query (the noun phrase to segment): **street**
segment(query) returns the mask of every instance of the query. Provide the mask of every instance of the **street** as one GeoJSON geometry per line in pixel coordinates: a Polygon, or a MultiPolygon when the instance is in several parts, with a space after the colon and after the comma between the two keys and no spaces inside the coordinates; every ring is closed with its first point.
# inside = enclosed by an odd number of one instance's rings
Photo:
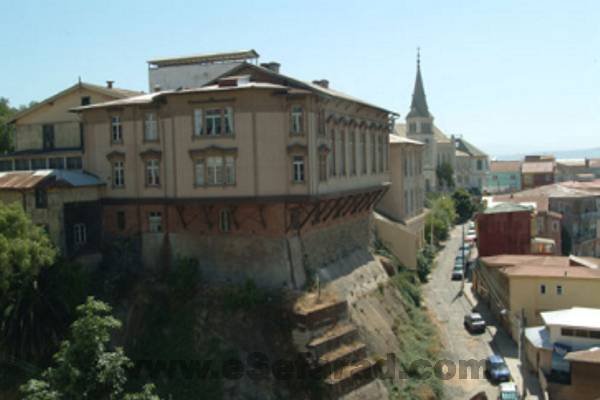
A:
{"type": "MultiPolygon", "coordinates": [[[[498,388],[486,379],[482,362],[477,374],[470,369],[466,375],[459,376],[460,362],[472,360],[483,361],[488,356],[495,353],[503,356],[520,391],[523,389],[523,378],[518,357],[518,346],[503,330],[499,330],[485,305],[477,303],[474,297],[470,293],[470,283],[465,284],[465,295],[461,291],[462,281],[452,281],[450,277],[456,255],[461,243],[462,229],[460,225],[451,231],[451,236],[436,258],[437,264],[431,273],[429,282],[424,286],[425,301],[434,321],[438,325],[443,349],[441,357],[453,361],[456,368],[455,375],[445,381],[445,391],[447,399],[467,399],[481,391],[485,391],[489,399],[495,399],[498,395],[498,388]],[[474,307],[483,317],[489,325],[484,334],[472,335],[463,327],[463,319],[474,307]]],[[[538,399],[539,389],[535,376],[526,371],[525,376],[526,399],[538,399]]]]}

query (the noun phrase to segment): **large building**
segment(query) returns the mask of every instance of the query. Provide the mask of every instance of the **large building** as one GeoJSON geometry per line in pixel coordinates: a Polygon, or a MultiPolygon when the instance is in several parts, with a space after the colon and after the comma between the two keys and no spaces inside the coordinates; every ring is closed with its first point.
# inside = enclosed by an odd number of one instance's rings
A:
{"type": "Polygon", "coordinates": [[[521,161],[490,161],[489,173],[486,186],[485,191],[489,193],[511,193],[521,191],[521,161]]]}
{"type": "Polygon", "coordinates": [[[456,137],[452,136],[456,149],[456,169],[455,173],[456,179],[456,186],[479,193],[482,193],[487,183],[489,172],[489,159],[488,155],[466,140],[462,137],[456,137]]]}
{"type": "Polygon", "coordinates": [[[8,121],[15,126],[14,143],[15,149],[13,153],[0,155],[0,171],[60,169],[81,170],[86,168],[82,163],[82,155],[84,147],[83,136],[83,129],[78,115],[70,112],[71,108],[125,98],[141,94],[137,92],[113,87],[113,82],[109,81],[105,87],[83,82],[79,82],[17,114],[8,121]]]}
{"type": "Polygon", "coordinates": [[[600,256],[600,180],[588,182],[565,182],[542,186],[508,195],[493,196],[493,202],[534,203],[538,212],[549,211],[562,215],[561,225],[563,254],[572,254],[580,256],[587,256],[596,257],[600,256]]]}
{"type": "Polygon", "coordinates": [[[525,157],[524,161],[521,166],[521,180],[523,189],[529,189],[551,184],[555,182],[556,164],[555,160],[553,156],[534,155],[530,155],[525,157]]]}
{"type": "Polygon", "coordinates": [[[425,193],[422,161],[423,155],[423,143],[393,134],[390,137],[390,175],[391,185],[389,189],[376,206],[375,225],[378,236],[396,256],[403,265],[412,268],[417,266],[417,253],[423,246],[425,241],[424,232],[426,212],[424,207],[425,193]]]}
{"type": "MultiPolygon", "coordinates": [[[[77,108],[85,126],[83,139],[88,150],[84,154],[84,165],[107,184],[102,199],[104,237],[130,237],[140,241],[145,265],[155,265],[167,262],[177,255],[193,256],[199,259],[203,274],[208,279],[226,281],[253,279],[261,285],[301,287],[309,274],[368,244],[370,211],[389,186],[388,159],[388,138],[394,114],[387,110],[330,89],[326,80],[309,83],[281,74],[275,65],[260,66],[246,62],[241,62],[201,86],[189,87],[178,82],[180,87],[129,98],[77,108]]],[[[201,72],[211,63],[227,62],[230,58],[211,55],[160,60],[176,78],[179,65],[187,72],[194,63],[201,72]]],[[[172,78],[165,75],[160,78],[162,86],[172,78]]]]}
{"type": "Polygon", "coordinates": [[[454,179],[454,172],[456,169],[456,153],[455,146],[452,140],[441,131],[434,123],[434,117],[430,112],[427,104],[420,65],[420,60],[417,58],[417,71],[410,109],[405,119],[405,124],[397,124],[394,131],[400,136],[405,136],[411,139],[424,143],[423,170],[426,192],[440,190],[446,190],[450,189],[448,183],[438,180],[438,170],[447,166],[452,173],[452,179],[454,179]]]}
{"type": "Polygon", "coordinates": [[[600,260],[574,257],[545,256],[540,255],[501,255],[489,257],[481,257],[474,271],[473,288],[489,305],[490,309],[515,340],[519,340],[521,326],[535,326],[543,323],[541,312],[559,310],[576,306],[585,307],[600,308],[600,298],[597,294],[600,290],[600,260]]]}

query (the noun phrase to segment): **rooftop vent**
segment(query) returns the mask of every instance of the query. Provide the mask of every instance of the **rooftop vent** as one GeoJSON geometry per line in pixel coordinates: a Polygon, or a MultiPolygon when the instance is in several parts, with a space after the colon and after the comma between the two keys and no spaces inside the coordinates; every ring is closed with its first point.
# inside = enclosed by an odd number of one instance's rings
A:
{"type": "Polygon", "coordinates": [[[106,83],[107,88],[112,89],[113,87],[114,81],[112,80],[107,80],[106,83]]]}
{"type": "Polygon", "coordinates": [[[328,87],[329,89],[329,81],[326,79],[322,79],[320,80],[313,80],[313,84],[320,86],[327,89],[328,87]]]}
{"type": "Polygon", "coordinates": [[[266,63],[260,63],[261,67],[268,69],[276,73],[279,73],[281,64],[276,62],[270,62],[266,63]]]}

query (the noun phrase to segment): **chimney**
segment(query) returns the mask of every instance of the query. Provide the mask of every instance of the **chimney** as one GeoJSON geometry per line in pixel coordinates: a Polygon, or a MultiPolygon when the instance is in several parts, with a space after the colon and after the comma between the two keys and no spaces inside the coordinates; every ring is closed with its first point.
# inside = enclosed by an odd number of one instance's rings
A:
{"type": "Polygon", "coordinates": [[[279,73],[281,64],[276,62],[272,62],[274,61],[266,63],[260,63],[261,67],[268,69],[275,73],[279,73]]]}
{"type": "Polygon", "coordinates": [[[327,89],[328,87],[329,89],[329,81],[326,79],[323,79],[319,80],[314,80],[312,83],[316,85],[320,86],[327,89]]]}
{"type": "Polygon", "coordinates": [[[114,81],[112,80],[107,80],[106,83],[108,89],[112,89],[113,87],[114,81]]]}

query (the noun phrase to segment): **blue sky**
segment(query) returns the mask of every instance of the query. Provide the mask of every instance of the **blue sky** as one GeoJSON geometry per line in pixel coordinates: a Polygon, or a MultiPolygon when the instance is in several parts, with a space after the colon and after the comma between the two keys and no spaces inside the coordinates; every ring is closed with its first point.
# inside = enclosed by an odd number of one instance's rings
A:
{"type": "Polygon", "coordinates": [[[14,106],[42,99],[76,82],[79,75],[85,82],[100,83],[112,78],[119,87],[147,90],[147,60],[157,57],[253,48],[258,51],[263,62],[275,60],[282,64],[282,72],[306,80],[328,78],[334,88],[394,110],[403,116],[408,112],[415,73],[415,53],[418,45],[422,50],[422,70],[430,109],[436,118],[436,124],[448,134],[460,134],[491,154],[600,147],[600,2],[594,1],[384,1],[222,1],[27,1],[0,0],[2,51],[0,62],[0,96],[8,97],[14,106]]]}

